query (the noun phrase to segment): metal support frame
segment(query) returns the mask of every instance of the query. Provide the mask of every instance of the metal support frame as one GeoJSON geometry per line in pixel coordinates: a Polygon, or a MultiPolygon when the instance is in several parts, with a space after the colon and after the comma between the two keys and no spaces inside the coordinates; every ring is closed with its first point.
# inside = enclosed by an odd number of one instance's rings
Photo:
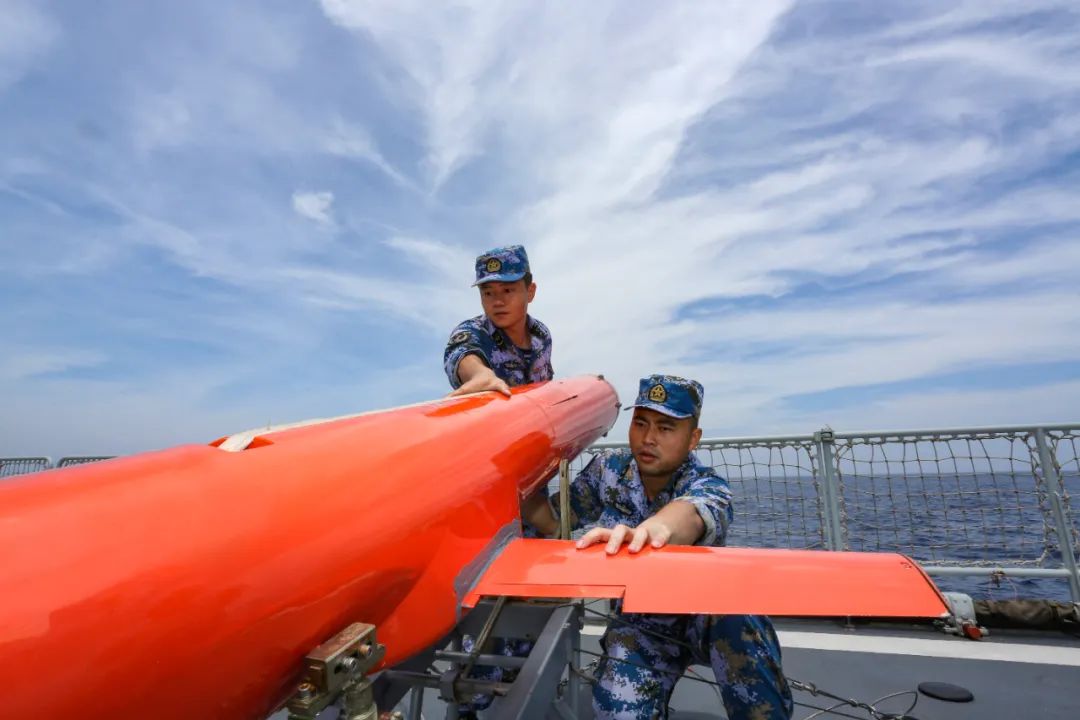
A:
{"type": "Polygon", "coordinates": [[[944,592],[943,594],[950,612],[946,616],[934,621],[934,624],[947,634],[968,638],[972,640],[980,640],[990,634],[987,628],[978,624],[977,615],[972,598],[965,593],[951,592],[944,592]]]}
{"type": "Polygon", "coordinates": [[[1039,457],[1039,465],[1042,471],[1042,478],[1045,483],[1050,504],[1063,565],[1068,572],[1068,577],[1071,597],[1074,603],[1080,603],[1080,574],[1065,509],[1063,486],[1059,477],[1053,454],[1048,443],[1045,429],[1037,428],[1034,433],[1039,457]]]}
{"type": "Polygon", "coordinates": [[[409,719],[419,720],[425,684],[412,682],[404,678],[414,675],[422,677],[435,660],[435,648],[431,647],[417,654],[405,661],[396,665],[392,670],[383,671],[373,678],[373,691],[376,704],[381,708],[392,708],[397,706],[408,693],[409,696],[409,719]]]}
{"type": "Polygon", "coordinates": [[[527,720],[544,716],[546,707],[554,706],[559,715],[567,720],[578,717],[578,686],[573,668],[579,649],[582,615],[580,605],[575,603],[558,607],[551,614],[550,618],[506,697],[491,716],[500,720],[527,720]],[[569,671],[566,698],[556,698],[557,690],[565,671],[569,671]]]}
{"type": "Polygon", "coordinates": [[[492,694],[497,697],[485,716],[494,720],[521,720],[544,717],[552,710],[566,720],[579,718],[580,681],[574,670],[579,664],[580,630],[583,624],[582,604],[485,599],[478,604],[443,641],[406,662],[379,674],[374,683],[374,695],[379,708],[385,710],[395,707],[409,694],[406,718],[419,719],[422,709],[424,688],[438,689],[447,705],[446,717],[450,720],[457,717],[457,703],[454,698],[465,699],[476,693],[492,694]],[[460,636],[481,634],[486,627],[491,636],[536,639],[527,658],[521,658],[460,652],[460,636]],[[518,674],[511,684],[468,678],[471,661],[478,664],[515,668],[518,674]],[[450,661],[450,668],[438,674],[431,672],[433,661],[450,661]],[[565,695],[557,698],[564,675],[566,679],[565,695]]]}
{"type": "MultiPolygon", "coordinates": [[[[510,599],[504,605],[490,632],[496,637],[513,637],[531,639],[538,638],[545,627],[553,609],[566,603],[554,601],[531,601],[510,599]]],[[[483,627],[488,616],[498,601],[487,597],[478,602],[475,608],[463,617],[452,634],[457,635],[477,635],[483,627]]]]}
{"type": "Polygon", "coordinates": [[[824,510],[824,527],[826,548],[834,551],[846,549],[844,539],[841,518],[841,496],[835,466],[835,448],[834,435],[832,429],[824,428],[813,435],[821,471],[822,502],[824,510]]]}

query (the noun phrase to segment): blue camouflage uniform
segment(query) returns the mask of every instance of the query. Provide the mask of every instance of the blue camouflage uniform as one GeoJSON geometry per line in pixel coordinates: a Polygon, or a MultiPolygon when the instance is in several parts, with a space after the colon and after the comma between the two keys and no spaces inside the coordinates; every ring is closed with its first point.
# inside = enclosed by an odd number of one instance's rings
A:
{"type": "MultiPolygon", "coordinates": [[[[549,329],[538,320],[527,315],[526,324],[531,346],[527,349],[517,347],[506,333],[495,325],[484,314],[464,321],[453,329],[444,351],[444,368],[452,388],[457,389],[462,384],[457,375],[458,365],[468,354],[476,354],[493,370],[496,375],[511,387],[553,379],[551,359],[552,338],[549,329]]],[[[476,258],[476,286],[488,282],[511,282],[522,279],[529,271],[527,254],[521,245],[490,250],[476,258]]]]}
{"type": "Polygon", "coordinates": [[[511,387],[553,379],[551,352],[552,342],[550,332],[546,326],[531,316],[527,316],[526,321],[531,343],[530,350],[517,347],[503,330],[496,327],[484,314],[462,322],[454,328],[444,352],[444,368],[452,388],[457,389],[462,384],[457,375],[458,365],[468,354],[476,354],[504,381],[511,387]]]}
{"type": "MultiPolygon", "coordinates": [[[[552,338],[548,328],[538,320],[527,315],[526,324],[531,344],[528,350],[516,346],[507,334],[483,314],[464,321],[454,328],[444,351],[444,368],[452,388],[457,389],[462,384],[457,375],[458,365],[468,354],[476,354],[494,371],[495,375],[512,387],[553,379],[551,359],[552,338]]],[[[521,245],[492,249],[477,257],[475,266],[476,276],[475,286],[488,282],[512,282],[522,279],[530,271],[526,251],[521,245]]],[[[527,641],[493,638],[490,652],[508,656],[527,656],[533,644],[527,641]]],[[[469,677],[498,681],[509,680],[508,674],[501,667],[476,665],[469,677]]],[[[490,706],[493,698],[489,695],[476,694],[470,703],[459,705],[459,714],[467,717],[490,706]]],[[[474,637],[464,636],[462,645],[464,652],[471,652],[475,646],[474,637]]],[[[539,537],[538,530],[527,524],[522,528],[525,537],[539,537]]],[[[538,490],[546,495],[546,486],[538,490]]]]}
{"type": "MultiPolygon", "coordinates": [[[[676,682],[691,663],[710,664],[719,685],[729,720],[787,720],[793,713],[792,696],[781,666],[781,649],[770,620],[763,616],[650,615],[621,613],[621,600],[615,616],[601,642],[606,657],[598,665],[592,703],[597,718],[636,718],[667,717],[667,705],[676,682]]],[[[674,473],[668,486],[649,500],[630,449],[600,451],[572,482],[570,489],[571,524],[575,529],[612,528],[619,524],[636,527],[675,499],[693,504],[706,527],[696,545],[723,546],[733,513],[729,484],[710,467],[700,464],[692,453],[674,473]]],[[[699,415],[703,390],[698,383],[671,376],[653,376],[643,379],[637,402],[630,407],[644,407],[677,417],[699,415]]],[[[557,517],[558,492],[550,500],[557,517]]]]}

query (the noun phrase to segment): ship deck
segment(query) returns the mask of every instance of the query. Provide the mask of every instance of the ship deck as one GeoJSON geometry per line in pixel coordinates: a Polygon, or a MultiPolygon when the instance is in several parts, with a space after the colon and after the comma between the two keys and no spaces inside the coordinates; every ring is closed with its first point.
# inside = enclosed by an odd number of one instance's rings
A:
{"type": "MultiPolygon", "coordinates": [[[[906,717],[919,720],[1015,720],[1020,717],[1047,720],[1074,720],[1080,716],[1080,639],[1062,632],[1025,630],[992,630],[988,636],[978,641],[947,635],[927,624],[881,623],[850,623],[825,620],[776,619],[786,676],[839,697],[871,705],[884,717],[906,717]],[[974,697],[970,702],[946,702],[918,692],[919,685],[926,682],[948,683],[968,689],[974,697]]],[[[726,717],[716,687],[694,678],[713,679],[710,667],[696,665],[678,683],[670,703],[672,720],[718,720],[726,717]]],[[[842,705],[832,698],[795,688],[795,720],[848,717],[873,718],[868,709],[842,705]],[[821,713],[821,708],[833,708],[835,712],[821,713]]],[[[425,690],[420,717],[429,719],[451,717],[435,689],[425,690]]],[[[588,621],[580,637],[582,650],[598,653],[603,625],[588,621]]],[[[592,718],[588,685],[581,687],[580,718],[592,718]]],[[[501,718],[500,698],[480,717],[501,718]]],[[[337,712],[332,707],[320,715],[320,720],[336,720],[337,712]]],[[[409,718],[408,698],[397,707],[409,718]]],[[[544,717],[555,719],[562,717],[552,708],[544,717]]],[[[272,720],[286,720],[286,712],[275,713],[272,720]]],[[[583,654],[581,663],[587,666],[590,656],[583,654]]]]}

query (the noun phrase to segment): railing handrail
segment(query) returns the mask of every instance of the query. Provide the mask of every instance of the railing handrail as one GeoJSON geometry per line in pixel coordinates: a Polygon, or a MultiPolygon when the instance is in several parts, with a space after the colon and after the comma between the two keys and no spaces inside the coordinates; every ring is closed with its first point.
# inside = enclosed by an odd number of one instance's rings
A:
{"type": "MultiPolygon", "coordinates": [[[[1039,429],[1050,432],[1075,430],[1080,431],[1080,422],[1072,423],[960,427],[917,429],[856,431],[836,431],[824,427],[825,431],[832,432],[834,439],[881,438],[901,437],[906,438],[957,435],[992,435],[1026,433],[1033,433],[1039,429]]],[[[725,437],[704,437],[699,441],[699,445],[737,444],[770,444],[784,442],[815,442],[815,434],[791,434],[784,435],[729,436],[725,437]]],[[[592,444],[589,449],[614,449],[626,447],[627,441],[609,441],[592,444]]]]}
{"type": "MultiPolygon", "coordinates": [[[[770,545],[793,542],[833,550],[872,549],[917,552],[923,565],[939,576],[968,575],[1066,579],[1073,602],[1080,603],[1080,516],[1071,508],[1069,490],[1080,496],[1080,426],[1080,422],[839,432],[827,427],[814,433],[704,438],[698,442],[699,459],[705,459],[731,482],[740,484],[747,519],[736,542],[770,545]]],[[[589,451],[627,448],[627,441],[607,441],[590,446],[589,451]]]]}

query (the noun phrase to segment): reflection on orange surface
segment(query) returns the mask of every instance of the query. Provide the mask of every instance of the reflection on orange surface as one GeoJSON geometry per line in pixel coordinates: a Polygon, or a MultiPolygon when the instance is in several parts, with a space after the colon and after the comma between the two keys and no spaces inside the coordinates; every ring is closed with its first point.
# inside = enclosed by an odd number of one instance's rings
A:
{"type": "Polygon", "coordinates": [[[497,393],[485,393],[483,394],[455,397],[433,406],[424,414],[428,417],[437,418],[451,416],[481,408],[490,403],[497,402],[509,402],[508,398],[497,393]]]}

